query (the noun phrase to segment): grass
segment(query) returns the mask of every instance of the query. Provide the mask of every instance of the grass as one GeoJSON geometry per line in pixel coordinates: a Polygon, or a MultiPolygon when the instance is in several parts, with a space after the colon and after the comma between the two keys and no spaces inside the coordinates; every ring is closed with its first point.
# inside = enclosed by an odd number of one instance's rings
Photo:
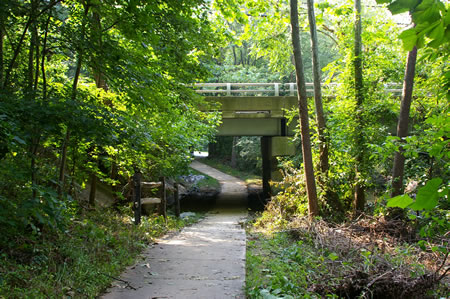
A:
{"type": "Polygon", "coordinates": [[[153,239],[171,230],[176,230],[198,220],[200,216],[182,220],[169,216],[167,224],[161,216],[142,217],[141,226],[135,226],[131,217],[132,211],[128,207],[120,212],[109,210],[88,211],[72,219],[69,225],[62,231],[43,231],[40,236],[17,236],[11,249],[1,249],[0,254],[0,298],[95,298],[111,284],[113,277],[118,277],[125,267],[133,263],[138,256],[153,239]]]}
{"type": "Polygon", "coordinates": [[[314,292],[309,290],[308,287],[318,280],[319,273],[324,274],[328,272],[327,264],[330,260],[324,253],[316,250],[309,241],[293,241],[286,232],[280,232],[268,235],[259,232],[249,234],[247,246],[246,285],[246,293],[248,298],[302,298],[321,297],[314,292]]]}
{"type": "Polygon", "coordinates": [[[194,169],[190,168],[189,170],[191,174],[196,175],[201,175],[205,177],[205,178],[196,182],[193,187],[201,188],[204,187],[210,187],[216,189],[220,189],[220,182],[217,180],[209,176],[194,169]]]}
{"type": "Polygon", "coordinates": [[[218,159],[204,158],[199,161],[219,170],[225,173],[235,177],[239,178],[244,181],[248,184],[251,183],[262,184],[261,178],[262,177],[251,172],[248,172],[236,169],[226,164],[222,161],[218,159]]]}
{"type": "Polygon", "coordinates": [[[375,224],[364,220],[352,226],[333,227],[322,221],[317,221],[312,224],[305,220],[299,221],[290,227],[270,229],[252,224],[247,227],[247,237],[246,292],[247,298],[440,298],[444,298],[449,292],[448,281],[440,281],[431,263],[437,266],[441,265],[445,256],[432,253],[425,253],[412,244],[392,241],[386,233],[382,239],[378,234],[375,224]],[[374,231],[362,229],[367,223],[374,231]]]}

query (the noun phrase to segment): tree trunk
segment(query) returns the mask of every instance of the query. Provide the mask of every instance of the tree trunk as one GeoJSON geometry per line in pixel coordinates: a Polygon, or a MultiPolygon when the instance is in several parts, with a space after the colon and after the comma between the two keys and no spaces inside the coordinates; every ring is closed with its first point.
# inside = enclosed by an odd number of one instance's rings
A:
{"type": "Polygon", "coordinates": [[[364,131],[363,112],[364,95],[363,90],[363,77],[361,52],[362,46],[362,41],[361,34],[362,30],[361,19],[361,0],[355,0],[355,28],[354,32],[355,36],[354,45],[354,61],[353,59],[354,69],[355,99],[356,99],[356,138],[355,142],[356,154],[355,184],[354,201],[354,212],[355,216],[359,215],[364,210],[365,202],[365,187],[362,178],[362,171],[364,167],[364,154],[365,150],[363,134],[364,131]]]}
{"type": "Polygon", "coordinates": [[[35,57],[35,73],[33,87],[33,91],[36,92],[38,87],[39,74],[40,70],[40,54],[39,49],[40,51],[40,47],[39,42],[40,44],[37,28],[35,25],[33,29],[33,34],[35,37],[35,52],[36,50],[35,57]]]}
{"type": "MultiPolygon", "coordinates": [[[[36,87],[38,87],[33,84],[37,83],[37,78],[39,70],[39,52],[38,37],[36,21],[37,12],[39,3],[37,0],[33,0],[31,3],[30,20],[31,18],[31,37],[30,41],[29,50],[27,77],[28,93],[29,91],[30,101],[34,102],[36,94],[35,93],[36,87]],[[34,69],[34,64],[36,64],[36,69],[34,69]],[[33,79],[36,77],[36,80],[33,79]]],[[[30,162],[31,179],[32,191],[32,199],[34,200],[37,196],[37,174],[36,157],[39,144],[40,136],[39,130],[35,126],[31,121],[31,132],[30,145],[29,152],[31,161],[30,162]]]]}
{"type": "MultiPolygon", "coordinates": [[[[415,72],[417,49],[415,46],[408,54],[403,86],[402,97],[400,112],[397,128],[397,136],[402,140],[408,135],[408,128],[410,108],[412,100],[412,96],[415,72]]],[[[403,154],[404,148],[400,147],[398,152],[395,153],[393,169],[392,188],[391,196],[393,197],[403,193],[403,179],[405,158],[403,154]]]]}
{"type": "Polygon", "coordinates": [[[0,20],[0,85],[3,81],[4,67],[4,54],[3,50],[4,46],[3,46],[5,34],[3,28],[3,20],[0,20]]]}
{"type": "Polygon", "coordinates": [[[307,98],[305,81],[302,60],[300,41],[300,36],[298,16],[298,9],[297,0],[290,0],[290,14],[291,20],[293,49],[296,73],[296,77],[298,93],[299,111],[301,130],[302,148],[303,160],[306,183],[306,187],[308,198],[309,217],[319,216],[319,211],[313,165],[312,158],[308,113],[307,98]]]}
{"type": "MultiPolygon", "coordinates": [[[[37,30],[36,23],[37,7],[38,3],[36,0],[32,0],[31,2],[30,21],[30,26],[31,36],[29,49],[28,56],[28,67],[27,74],[28,92],[31,92],[33,90],[34,76],[34,66],[35,50],[37,50],[37,30]]],[[[36,56],[37,58],[38,56],[38,52],[36,56]]]]}
{"type": "Polygon", "coordinates": [[[236,146],[237,148],[238,137],[233,137],[232,145],[231,162],[231,166],[232,168],[236,168],[237,166],[237,151],[236,146]]]}
{"type": "Polygon", "coordinates": [[[89,201],[88,199],[89,206],[94,207],[95,207],[95,201],[97,185],[97,178],[94,172],[93,171],[90,175],[90,186],[89,201]]]}
{"type": "Polygon", "coordinates": [[[46,11],[52,8],[58,3],[62,1],[63,0],[56,0],[58,1],[53,1],[51,2],[44,8],[38,13],[36,15],[34,19],[31,15],[28,20],[22,33],[18,43],[16,44],[16,48],[14,49],[12,58],[9,63],[8,67],[5,72],[4,79],[2,83],[3,88],[7,87],[11,78],[10,78],[12,70],[14,67],[17,58],[19,54],[25,38],[27,32],[32,22],[46,11]]]}
{"type": "Polygon", "coordinates": [[[320,174],[319,181],[325,189],[327,189],[325,185],[327,180],[329,166],[328,151],[328,139],[326,135],[326,121],[324,116],[322,100],[321,85],[321,75],[319,57],[316,23],[314,9],[314,0],[307,0],[308,15],[311,39],[312,59],[314,83],[314,95],[316,115],[316,119],[318,128],[319,150],[319,164],[320,174]]]}
{"type": "Polygon", "coordinates": [[[47,52],[47,47],[48,29],[51,17],[51,15],[49,15],[46,22],[45,28],[45,32],[42,49],[41,67],[42,73],[42,98],[45,103],[47,100],[47,79],[45,69],[45,60],[47,52]]]}
{"type": "MultiPolygon", "coordinates": [[[[62,195],[64,188],[64,180],[66,164],[67,156],[67,150],[69,145],[71,133],[69,126],[66,130],[65,138],[64,139],[61,152],[61,156],[59,170],[59,176],[58,197],[62,199],[62,195]]],[[[74,78],[72,88],[72,94],[71,98],[75,102],[77,93],[77,88],[79,80],[83,58],[83,48],[80,44],[80,49],[78,55],[74,78]]],[[[89,6],[85,6],[84,18],[82,23],[81,34],[81,41],[83,41],[85,37],[86,23],[86,18],[89,10],[89,6]]]]}

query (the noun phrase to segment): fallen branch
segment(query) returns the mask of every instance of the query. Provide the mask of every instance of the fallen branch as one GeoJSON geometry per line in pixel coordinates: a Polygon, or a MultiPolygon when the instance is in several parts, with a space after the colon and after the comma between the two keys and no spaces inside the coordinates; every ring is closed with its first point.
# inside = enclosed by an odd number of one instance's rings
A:
{"type": "Polygon", "coordinates": [[[115,280],[122,282],[126,284],[126,288],[129,288],[133,290],[137,290],[137,289],[133,287],[130,283],[131,282],[126,281],[116,277],[114,277],[105,273],[99,272],[100,274],[104,274],[103,275],[115,280]]]}
{"type": "Polygon", "coordinates": [[[395,270],[391,270],[389,271],[384,273],[378,276],[371,281],[367,284],[366,288],[369,289],[373,284],[384,276],[388,274],[389,273],[391,273],[395,270]]]}

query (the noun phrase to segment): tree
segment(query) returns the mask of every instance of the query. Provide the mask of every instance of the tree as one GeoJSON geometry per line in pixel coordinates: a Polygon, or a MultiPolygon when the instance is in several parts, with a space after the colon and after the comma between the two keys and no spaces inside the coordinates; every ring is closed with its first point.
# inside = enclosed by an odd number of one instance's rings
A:
{"type": "Polygon", "coordinates": [[[309,121],[307,99],[305,80],[303,70],[302,56],[300,42],[300,34],[298,16],[298,9],[297,0],[290,0],[291,31],[294,57],[296,74],[299,108],[299,113],[301,130],[302,148],[303,163],[304,167],[309,213],[310,217],[319,216],[319,211],[314,173],[312,158],[312,154],[310,138],[309,121]]]}
{"type": "Polygon", "coordinates": [[[16,230],[46,226],[53,228],[67,220],[70,213],[66,207],[68,195],[76,199],[78,186],[86,183],[90,176],[108,184],[116,184],[127,179],[133,171],[133,165],[137,165],[150,176],[175,175],[186,169],[190,162],[190,150],[201,148],[213,135],[218,116],[197,110],[203,100],[185,85],[206,78],[207,72],[202,63],[215,53],[215,35],[207,14],[207,7],[203,1],[166,1],[162,4],[142,0],[134,1],[110,0],[98,1],[82,0],[66,1],[54,0],[44,1],[32,0],[28,1],[0,1],[0,160],[0,209],[5,211],[0,218],[0,223],[16,230]],[[110,174],[113,167],[118,175],[112,179],[110,174]],[[11,215],[13,221],[2,219],[3,215],[11,215]]]}
{"type": "MultiPolygon", "coordinates": [[[[414,47],[408,54],[402,93],[402,97],[397,130],[397,136],[399,139],[403,139],[407,136],[410,110],[412,99],[417,53],[417,47],[414,47]]],[[[403,193],[403,179],[405,160],[402,147],[395,154],[392,173],[392,189],[391,196],[393,197],[403,193]]]]}
{"type": "MultiPolygon", "coordinates": [[[[405,49],[409,50],[405,72],[403,85],[401,105],[397,128],[397,138],[403,142],[408,133],[408,128],[413,91],[417,54],[418,47],[423,47],[425,44],[425,36],[428,41],[426,45],[432,48],[436,48],[450,40],[448,32],[450,32],[449,9],[440,1],[418,0],[408,2],[387,0],[377,0],[378,3],[389,3],[388,8],[394,14],[396,14],[408,11],[413,19],[414,26],[402,32],[399,37],[403,40],[405,49]]],[[[403,181],[405,162],[404,149],[401,144],[395,153],[392,171],[392,189],[391,196],[393,197],[403,193],[403,181]]]]}
{"type": "Polygon", "coordinates": [[[319,165],[320,173],[319,180],[323,186],[327,183],[327,179],[329,166],[328,153],[328,139],[326,135],[326,122],[323,109],[321,85],[321,76],[319,56],[319,49],[315,16],[314,9],[314,0],[308,0],[307,3],[308,16],[310,31],[313,72],[314,86],[314,95],[317,126],[318,130],[319,148],[319,165]]]}
{"type": "Polygon", "coordinates": [[[353,56],[354,72],[355,98],[356,102],[356,118],[357,122],[356,135],[356,177],[354,197],[354,213],[357,215],[364,210],[365,202],[365,190],[363,178],[361,174],[364,166],[364,155],[365,149],[363,133],[364,129],[363,110],[364,98],[363,83],[362,52],[362,40],[361,33],[362,29],[361,12],[361,0],[355,0],[354,5],[354,14],[355,18],[354,20],[355,24],[354,37],[354,58],[353,56]]]}

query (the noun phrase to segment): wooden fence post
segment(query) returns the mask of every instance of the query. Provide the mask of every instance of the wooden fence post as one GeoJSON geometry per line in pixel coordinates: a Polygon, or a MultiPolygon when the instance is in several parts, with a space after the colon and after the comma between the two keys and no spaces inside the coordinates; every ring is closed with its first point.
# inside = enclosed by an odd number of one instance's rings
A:
{"type": "Polygon", "coordinates": [[[161,177],[160,180],[162,182],[161,191],[161,199],[160,210],[160,214],[163,215],[164,219],[167,220],[167,205],[166,190],[166,186],[165,177],[161,177]]]}
{"type": "Polygon", "coordinates": [[[137,168],[136,168],[133,176],[134,190],[134,211],[135,225],[136,225],[140,224],[141,220],[141,174],[137,168]]]}
{"type": "Polygon", "coordinates": [[[179,190],[179,185],[178,183],[174,183],[175,193],[174,191],[175,207],[175,213],[176,217],[180,218],[180,214],[181,210],[180,207],[179,190]]]}

